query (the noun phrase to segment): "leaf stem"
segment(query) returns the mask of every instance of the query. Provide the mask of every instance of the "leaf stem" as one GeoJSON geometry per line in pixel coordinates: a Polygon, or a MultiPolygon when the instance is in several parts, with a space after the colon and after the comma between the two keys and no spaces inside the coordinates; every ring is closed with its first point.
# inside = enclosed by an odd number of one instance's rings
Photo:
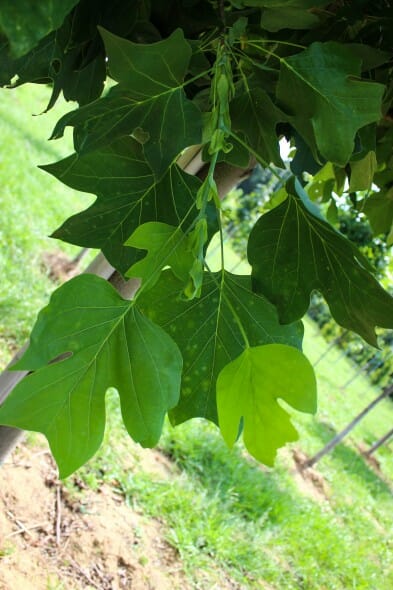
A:
{"type": "Polygon", "coordinates": [[[248,41],[247,43],[251,46],[268,56],[268,59],[270,56],[274,57],[281,62],[283,59],[282,57],[277,54],[272,50],[269,50],[264,48],[253,42],[248,41]]]}
{"type": "Polygon", "coordinates": [[[259,39],[246,39],[246,44],[251,43],[257,45],[259,42],[260,44],[267,43],[274,43],[278,45],[282,45],[299,48],[302,49],[306,49],[306,46],[296,43],[290,42],[274,39],[267,39],[263,40],[259,39]]]}
{"type": "Polygon", "coordinates": [[[246,142],[242,140],[240,136],[235,133],[231,130],[228,134],[235,139],[257,159],[264,167],[264,168],[269,169],[272,174],[283,184],[289,177],[284,178],[278,174],[274,167],[267,163],[267,161],[263,160],[257,152],[250,146],[246,142]]]}
{"type": "Polygon", "coordinates": [[[183,88],[201,78],[212,72],[213,68],[213,67],[210,68],[202,72],[183,82],[179,87],[183,88]]]}

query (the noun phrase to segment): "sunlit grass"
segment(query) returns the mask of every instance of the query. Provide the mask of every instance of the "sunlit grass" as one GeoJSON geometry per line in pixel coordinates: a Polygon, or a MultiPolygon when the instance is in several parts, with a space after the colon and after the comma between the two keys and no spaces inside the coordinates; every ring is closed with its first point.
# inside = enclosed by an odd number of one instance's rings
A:
{"type": "Polygon", "coordinates": [[[54,161],[71,152],[71,141],[48,142],[54,123],[64,111],[70,109],[71,105],[61,104],[48,114],[32,116],[45,110],[50,89],[32,85],[15,90],[0,90],[0,133],[2,146],[0,158],[0,276],[0,316],[4,318],[0,330],[0,362],[2,366],[9,360],[11,353],[29,334],[37,312],[46,302],[54,286],[47,276],[42,264],[42,252],[62,249],[72,258],[80,248],[64,245],[48,237],[68,216],[85,207],[91,202],[91,197],[72,191],[41,170],[36,166],[54,161]]]}

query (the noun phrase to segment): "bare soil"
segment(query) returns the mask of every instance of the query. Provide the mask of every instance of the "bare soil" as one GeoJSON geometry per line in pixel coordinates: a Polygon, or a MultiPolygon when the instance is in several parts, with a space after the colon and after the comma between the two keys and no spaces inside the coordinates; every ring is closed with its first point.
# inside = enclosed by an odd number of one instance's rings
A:
{"type": "MultiPolygon", "coordinates": [[[[85,489],[81,498],[73,497],[57,478],[55,466],[49,452],[39,447],[30,447],[22,444],[0,471],[0,590],[69,590],[84,589],[115,590],[173,590],[180,588],[186,590],[191,587],[185,577],[177,554],[164,538],[163,526],[159,521],[145,517],[125,504],[123,498],[111,487],[104,485],[96,492],[85,489]]],[[[146,460],[151,470],[158,469],[164,475],[168,469],[159,456],[152,451],[146,460]]]]}
{"type": "Polygon", "coordinates": [[[292,456],[294,463],[294,468],[290,471],[295,480],[300,491],[312,499],[320,502],[324,502],[330,498],[330,490],[328,484],[322,474],[318,472],[315,468],[305,466],[306,462],[309,458],[305,453],[296,447],[292,449],[292,456]]]}

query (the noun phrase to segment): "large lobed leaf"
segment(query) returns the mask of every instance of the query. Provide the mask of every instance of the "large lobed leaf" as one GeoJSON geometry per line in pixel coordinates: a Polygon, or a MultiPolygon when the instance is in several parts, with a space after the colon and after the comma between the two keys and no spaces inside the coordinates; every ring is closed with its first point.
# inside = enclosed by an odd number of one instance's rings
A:
{"type": "Polygon", "coordinates": [[[362,60],[345,46],[334,42],[321,43],[317,42],[312,44],[309,48],[297,54],[281,60],[281,68],[277,91],[277,96],[283,109],[288,113],[290,122],[311,148],[315,159],[319,160],[319,155],[331,162],[344,166],[349,160],[354,148],[355,135],[360,128],[381,119],[381,104],[385,86],[366,80],[360,80],[362,60]]]}
{"type": "Polygon", "coordinates": [[[151,44],[140,44],[131,42],[101,29],[108,58],[109,69],[112,77],[118,82],[106,96],[61,118],[54,130],[52,138],[61,137],[66,126],[73,126],[76,131],[76,149],[81,153],[100,148],[119,136],[134,134],[143,144],[144,153],[156,176],[161,177],[182,149],[191,145],[200,143],[202,127],[200,110],[186,98],[183,88],[183,83],[189,64],[192,52],[191,48],[184,38],[182,31],[178,29],[166,40],[151,44]]]}
{"type": "Polygon", "coordinates": [[[358,333],[371,344],[376,345],[375,325],[393,329],[393,299],[380,285],[371,272],[371,267],[354,245],[322,218],[297,180],[287,182],[288,198],[276,208],[261,217],[255,225],[249,237],[248,258],[252,268],[252,280],[255,291],[264,295],[276,305],[282,322],[289,323],[301,318],[309,307],[311,291],[317,290],[323,294],[334,318],[339,324],[358,333]]]}
{"type": "Polygon", "coordinates": [[[46,436],[59,467],[61,477],[65,477],[82,465],[95,453],[102,441],[105,424],[105,393],[109,387],[115,387],[119,392],[123,420],[130,435],[143,446],[152,446],[158,442],[166,412],[177,404],[179,395],[182,361],[181,355],[176,345],[164,331],[144,316],[129,301],[123,300],[109,283],[93,275],[81,275],[68,282],[52,295],[49,305],[41,311],[31,336],[30,346],[15,368],[34,372],[17,385],[0,408],[0,424],[42,432],[46,436]],[[61,355],[62,360],[49,364],[61,355]]]}
{"type": "MultiPolygon", "coordinates": [[[[176,225],[182,223],[195,207],[195,196],[202,182],[195,177],[185,173],[175,164],[170,167],[164,177],[158,183],[143,155],[142,146],[130,137],[116,139],[110,146],[82,155],[75,154],[63,160],[42,168],[72,188],[97,195],[97,200],[86,210],[69,218],[61,227],[54,232],[53,237],[82,246],[101,249],[111,264],[123,273],[138,259],[138,252],[132,248],[123,246],[125,242],[140,224],[155,221],[176,225]]],[[[190,224],[193,218],[190,214],[190,224]]]]}
{"type": "Polygon", "coordinates": [[[178,405],[170,412],[171,423],[178,424],[193,417],[203,417],[217,423],[216,384],[218,375],[225,365],[240,355],[244,349],[244,340],[240,331],[238,321],[240,322],[251,345],[255,346],[263,344],[280,343],[301,348],[303,329],[301,321],[289,326],[284,326],[279,324],[275,308],[265,298],[251,292],[250,277],[233,275],[229,273],[206,274],[200,298],[189,301],[179,299],[183,284],[169,271],[164,271],[154,288],[138,297],[138,304],[143,313],[167,331],[178,345],[183,355],[184,365],[180,400],[178,405]]]}

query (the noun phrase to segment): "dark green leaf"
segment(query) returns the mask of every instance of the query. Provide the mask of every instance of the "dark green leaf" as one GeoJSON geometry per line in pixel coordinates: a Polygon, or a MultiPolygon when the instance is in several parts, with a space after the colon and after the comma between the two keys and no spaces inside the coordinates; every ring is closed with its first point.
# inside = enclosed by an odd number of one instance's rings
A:
{"type": "Polygon", "coordinates": [[[316,413],[316,383],[314,373],[311,365],[304,355],[293,347],[281,344],[269,344],[267,345],[248,348],[238,357],[227,365],[220,373],[217,380],[217,402],[220,429],[224,439],[231,448],[236,441],[241,423],[244,424],[243,437],[246,449],[258,460],[268,465],[273,465],[277,450],[287,442],[296,440],[298,436],[288,414],[278,403],[278,398],[282,399],[296,409],[303,412],[316,413]]]}
{"type": "MultiPolygon", "coordinates": [[[[201,185],[199,179],[185,173],[176,165],[171,166],[164,177],[157,183],[143,156],[142,147],[130,137],[122,137],[105,148],[80,156],[76,154],[58,162],[42,168],[72,188],[97,195],[97,200],[86,210],[69,218],[59,229],[54,232],[53,237],[82,246],[102,249],[109,262],[119,270],[124,273],[140,257],[140,253],[123,245],[140,223],[159,221],[174,225],[183,221],[192,210],[195,204],[195,196],[201,185]]],[[[194,219],[190,214],[189,223],[194,219]]]]}
{"type": "Polygon", "coordinates": [[[244,6],[253,7],[265,8],[269,9],[276,8],[297,7],[305,9],[313,6],[317,6],[318,4],[322,4],[321,0],[230,0],[232,4],[238,7],[246,7],[244,6]]]}
{"type": "Polygon", "coordinates": [[[0,29],[7,37],[9,41],[13,57],[17,58],[31,50],[40,40],[52,31],[56,30],[61,24],[65,17],[77,3],[79,0],[40,0],[40,2],[33,2],[30,0],[11,0],[2,2],[0,14],[0,29]]]}
{"type": "Polygon", "coordinates": [[[253,287],[257,292],[262,293],[277,307],[281,321],[285,323],[292,322],[302,317],[308,309],[312,290],[318,290],[323,294],[334,318],[339,324],[358,333],[371,344],[376,345],[375,325],[393,329],[393,299],[379,284],[371,273],[369,264],[353,244],[329,225],[318,213],[299,183],[287,183],[288,197],[282,204],[259,219],[250,235],[248,247],[248,258],[252,268],[253,287]]]}
{"type": "Polygon", "coordinates": [[[176,345],[164,331],[145,317],[127,301],[121,298],[109,283],[93,275],[82,275],[69,281],[52,295],[49,305],[41,311],[32,333],[30,347],[15,368],[34,371],[18,385],[0,408],[0,423],[44,433],[48,440],[59,467],[61,477],[65,477],[82,465],[95,453],[102,441],[105,424],[105,393],[110,386],[119,390],[123,420],[130,435],[143,446],[153,446],[159,439],[165,413],[178,402],[182,364],[181,355],[176,345]],[[52,364],[47,364],[65,353],[69,357],[52,364]]]}
{"type": "Polygon", "coordinates": [[[315,159],[319,160],[319,154],[327,160],[340,165],[346,165],[353,151],[355,135],[358,130],[368,124],[379,120],[381,116],[381,101],[385,86],[366,80],[360,80],[361,60],[350,53],[345,46],[332,42],[326,43],[314,43],[306,50],[282,60],[277,95],[284,110],[288,112],[290,122],[311,148],[315,159]]]}
{"type": "MultiPolygon", "coordinates": [[[[244,143],[240,143],[235,137],[231,136],[229,142],[232,147],[231,150],[226,152],[220,151],[218,155],[217,162],[225,162],[231,166],[235,167],[244,168],[248,168],[250,164],[250,151],[244,143]]],[[[205,144],[202,153],[202,157],[205,162],[210,161],[211,157],[208,151],[209,147],[209,144],[205,144]]]]}
{"type": "Polygon", "coordinates": [[[278,343],[288,344],[300,348],[303,334],[302,324],[298,322],[290,326],[283,326],[279,324],[275,308],[262,297],[251,292],[250,285],[250,278],[246,276],[238,276],[225,272],[221,290],[221,273],[205,276],[200,298],[189,302],[179,298],[183,284],[169,271],[165,271],[154,289],[142,294],[138,301],[141,310],[151,319],[169,332],[181,350],[184,361],[184,368],[180,402],[170,413],[171,422],[177,424],[198,416],[217,422],[216,389],[217,376],[227,363],[239,356],[244,349],[244,341],[233,313],[233,309],[240,321],[251,345],[278,343]]]}
{"type": "Polygon", "coordinates": [[[282,29],[308,29],[316,26],[319,22],[318,15],[309,9],[320,5],[327,4],[326,0],[319,1],[313,0],[306,2],[281,2],[281,6],[269,9],[263,11],[261,21],[261,27],[271,32],[276,32],[282,29]]]}
{"type": "Polygon", "coordinates": [[[245,136],[246,142],[260,159],[261,163],[265,165],[273,163],[277,166],[282,167],[283,163],[280,156],[278,140],[276,133],[276,125],[281,121],[285,120],[285,116],[277,109],[269,97],[268,94],[259,88],[251,88],[236,98],[231,103],[231,110],[232,130],[245,136]]]}
{"type": "Polygon", "coordinates": [[[371,187],[373,179],[377,166],[376,155],[374,151],[370,151],[363,159],[351,162],[351,171],[349,189],[350,192],[369,190],[371,187]]]}
{"type": "Polygon", "coordinates": [[[307,172],[314,175],[321,169],[321,163],[316,162],[310,149],[306,142],[303,139],[295,130],[293,135],[296,145],[296,152],[294,157],[291,162],[290,167],[291,171],[297,176],[302,177],[303,172],[307,172]]]}
{"type": "Polygon", "coordinates": [[[393,187],[384,191],[374,193],[365,201],[364,212],[367,216],[374,234],[378,235],[378,234],[390,232],[393,224],[393,187]]]}
{"type": "Polygon", "coordinates": [[[61,69],[58,75],[53,75],[54,83],[52,96],[47,108],[48,111],[55,103],[62,90],[64,98],[69,101],[75,101],[82,105],[87,104],[94,100],[102,94],[106,77],[106,66],[103,53],[99,55],[84,67],[80,69],[75,69],[75,64],[78,60],[79,56],[79,50],[67,53],[61,61],[61,69]]]}
{"type": "Polygon", "coordinates": [[[375,68],[382,65],[387,62],[391,59],[391,53],[377,49],[363,43],[352,43],[347,46],[347,51],[357,57],[361,59],[362,65],[362,71],[367,71],[375,68]]]}
{"type": "Polygon", "coordinates": [[[75,100],[81,105],[87,104],[100,96],[102,92],[106,75],[105,49],[102,39],[98,32],[97,25],[107,27],[115,34],[127,34],[135,27],[139,8],[133,0],[113,0],[109,3],[104,0],[81,0],[67,17],[60,28],[48,35],[28,53],[14,63],[12,73],[17,75],[16,86],[29,82],[46,83],[53,80],[52,95],[46,110],[51,109],[62,91],[66,100],[75,100]]]}
{"type": "Polygon", "coordinates": [[[132,134],[142,130],[145,138],[143,145],[144,153],[156,176],[160,177],[184,147],[200,143],[202,126],[200,113],[197,107],[186,98],[182,85],[191,56],[191,49],[180,30],[176,30],[168,39],[149,45],[136,44],[102,30],[108,57],[108,62],[111,75],[119,84],[112,88],[106,97],[66,115],[56,125],[52,137],[56,138],[62,135],[67,125],[74,126],[78,135],[76,149],[82,153],[96,149],[110,142],[118,136],[132,134]]]}
{"type": "Polygon", "coordinates": [[[7,39],[2,35],[0,30],[0,86],[4,86],[9,84],[15,72],[14,61],[11,57],[9,53],[9,48],[7,39]]]}

